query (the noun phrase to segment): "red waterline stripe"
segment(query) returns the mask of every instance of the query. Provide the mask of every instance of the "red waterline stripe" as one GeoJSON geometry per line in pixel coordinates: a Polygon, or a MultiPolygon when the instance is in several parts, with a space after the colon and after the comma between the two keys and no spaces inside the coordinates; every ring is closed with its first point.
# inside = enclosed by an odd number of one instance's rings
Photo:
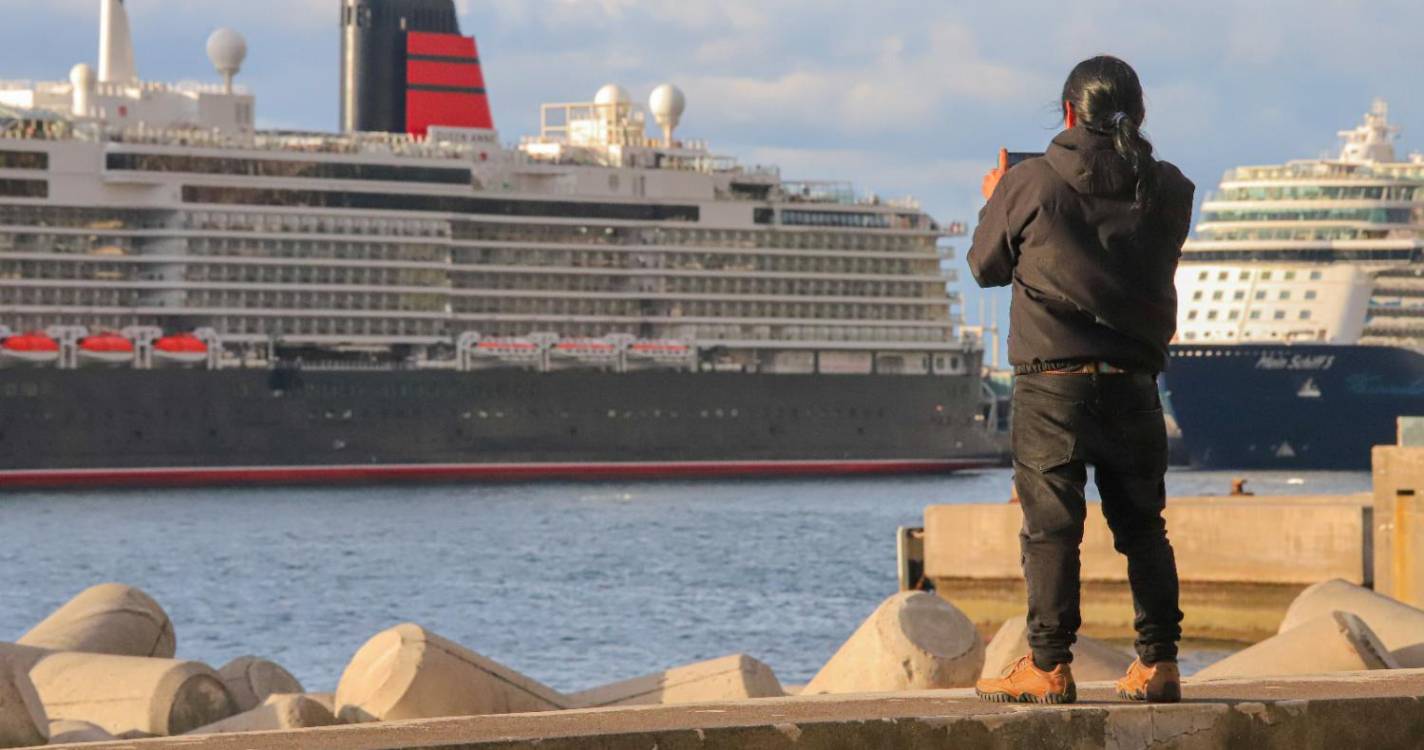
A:
{"type": "Polygon", "coordinates": [[[424,482],[464,480],[508,481],[514,480],[779,476],[793,475],[826,476],[912,474],[934,474],[994,466],[993,461],[977,459],[931,460],[790,461],[501,464],[334,466],[292,467],[232,467],[44,470],[0,471],[0,490],[77,487],[174,486],[199,486],[253,484],[339,484],[405,481],[424,482]]]}

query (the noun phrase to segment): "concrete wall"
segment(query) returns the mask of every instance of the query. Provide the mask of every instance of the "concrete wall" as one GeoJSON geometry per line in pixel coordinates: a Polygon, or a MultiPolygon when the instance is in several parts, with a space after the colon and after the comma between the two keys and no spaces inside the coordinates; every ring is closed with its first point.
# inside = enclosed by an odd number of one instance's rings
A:
{"type": "Polygon", "coordinates": [[[1416,607],[1424,607],[1424,448],[1383,446],[1373,450],[1373,468],[1375,540],[1374,554],[1375,590],[1416,607]]]}
{"type": "MultiPolygon", "coordinates": [[[[1192,582],[1307,585],[1335,577],[1366,586],[1373,578],[1370,538],[1370,495],[1306,497],[1184,498],[1171,500],[1167,512],[1169,534],[1176,552],[1181,579],[1192,582]]],[[[1022,520],[1019,505],[996,505],[938,505],[928,507],[925,514],[925,572],[930,579],[1021,579],[1018,535],[1022,520]]],[[[1090,504],[1083,548],[1083,580],[1090,581],[1126,582],[1126,560],[1113,549],[1111,535],[1098,508],[1090,504]]]]}

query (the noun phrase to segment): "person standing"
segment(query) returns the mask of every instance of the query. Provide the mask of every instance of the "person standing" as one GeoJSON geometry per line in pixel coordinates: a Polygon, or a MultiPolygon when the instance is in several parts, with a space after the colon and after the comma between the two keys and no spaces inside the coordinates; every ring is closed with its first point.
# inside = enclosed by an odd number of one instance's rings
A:
{"type": "Polygon", "coordinates": [[[1046,153],[1009,168],[1006,151],[984,181],[985,204],[967,259],[980,287],[1013,286],[1008,354],[1015,371],[1011,418],[1014,479],[1024,517],[1020,541],[1028,599],[1028,640],[1032,651],[998,678],[980,680],[975,689],[983,700],[1058,704],[1076,701],[1071,649],[1080,626],[1080,551],[1086,514],[1087,465],[1091,465],[1117,551],[1127,557],[1135,619],[1137,659],[1116,687],[1123,698],[1159,702],[1180,701],[1180,676],[1176,661],[1182,617],[1175,560],[1163,517],[1168,446],[1156,379],[1166,365],[1178,314],[1174,276],[1190,227],[1195,187],[1174,165],[1155,159],[1153,146],[1140,132],[1146,113],[1141,82],[1130,64],[1104,55],[1078,63],[1067,78],[1061,96],[1064,130],[1054,138],[1046,153]]]}

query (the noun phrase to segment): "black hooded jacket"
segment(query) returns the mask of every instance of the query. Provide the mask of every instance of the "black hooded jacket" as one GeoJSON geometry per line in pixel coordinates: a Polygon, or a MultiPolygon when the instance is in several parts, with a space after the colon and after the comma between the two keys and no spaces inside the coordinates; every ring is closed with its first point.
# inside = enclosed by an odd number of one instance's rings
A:
{"type": "Polygon", "coordinates": [[[1115,151],[1111,137],[1078,126],[1056,136],[1044,157],[1029,159],[1009,169],[981,213],[967,261],[980,287],[1013,285],[1008,357],[1018,373],[1035,372],[1076,363],[1101,361],[1133,370],[1157,373],[1166,368],[1169,343],[1176,331],[1177,299],[1174,278],[1182,247],[1189,233],[1195,190],[1193,183],[1168,162],[1157,162],[1156,198],[1145,212],[1134,210],[1136,177],[1128,162],[1115,151]]]}

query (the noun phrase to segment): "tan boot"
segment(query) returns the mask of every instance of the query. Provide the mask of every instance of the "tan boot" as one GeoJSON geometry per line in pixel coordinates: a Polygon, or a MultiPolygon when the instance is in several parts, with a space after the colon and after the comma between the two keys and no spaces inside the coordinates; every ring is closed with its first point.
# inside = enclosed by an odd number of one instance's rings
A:
{"type": "Polygon", "coordinates": [[[1177,662],[1159,662],[1149,667],[1143,664],[1140,659],[1133,662],[1126,675],[1116,683],[1118,697],[1126,700],[1156,703],[1175,703],[1181,701],[1181,678],[1177,662]]]}
{"type": "Polygon", "coordinates": [[[1058,664],[1053,671],[1044,671],[1036,667],[1030,655],[1019,660],[999,678],[981,679],[976,684],[976,693],[981,700],[1002,703],[1069,704],[1077,701],[1076,687],[1069,664],[1058,664]]]}

